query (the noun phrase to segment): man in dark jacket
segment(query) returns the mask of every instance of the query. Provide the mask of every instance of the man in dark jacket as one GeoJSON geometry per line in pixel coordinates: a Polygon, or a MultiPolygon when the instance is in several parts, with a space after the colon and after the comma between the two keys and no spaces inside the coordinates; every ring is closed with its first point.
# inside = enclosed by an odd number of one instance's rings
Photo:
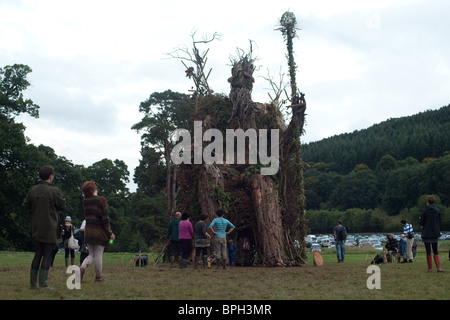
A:
{"type": "Polygon", "coordinates": [[[170,240],[169,248],[170,264],[173,265],[175,260],[175,255],[179,255],[180,256],[179,233],[179,225],[181,217],[181,212],[176,212],[174,218],[169,222],[166,233],[166,239],[170,240]]]}
{"type": "Polygon", "coordinates": [[[387,240],[387,243],[386,241],[385,247],[387,250],[387,258],[388,262],[392,262],[393,256],[398,256],[398,260],[399,258],[398,254],[399,252],[398,245],[398,241],[390,234],[386,236],[387,240]]]}
{"type": "Polygon", "coordinates": [[[58,221],[59,216],[58,212],[64,210],[66,205],[65,199],[63,199],[59,190],[55,187],[51,185],[54,177],[54,169],[50,166],[45,166],[39,169],[40,180],[38,184],[30,188],[23,203],[26,212],[31,214],[32,222],[31,226],[32,237],[35,247],[35,254],[31,265],[30,276],[31,289],[38,288],[37,283],[37,279],[39,274],[39,288],[49,288],[47,283],[48,273],[52,258],[52,252],[57,240],[58,221]]]}

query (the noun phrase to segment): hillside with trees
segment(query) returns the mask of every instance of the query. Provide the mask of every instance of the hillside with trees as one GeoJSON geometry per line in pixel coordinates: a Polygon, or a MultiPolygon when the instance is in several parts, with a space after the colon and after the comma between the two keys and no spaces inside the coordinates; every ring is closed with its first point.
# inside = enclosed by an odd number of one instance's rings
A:
{"type": "Polygon", "coordinates": [[[303,146],[303,158],[305,162],[305,185],[306,205],[312,230],[328,231],[326,224],[334,225],[335,221],[318,223],[319,215],[331,216],[336,215],[351,223],[355,215],[355,208],[360,209],[360,222],[354,223],[353,231],[365,232],[395,231],[400,229],[396,221],[405,216],[409,216],[411,222],[415,223],[425,203],[421,200],[424,195],[432,194],[436,195],[444,215],[444,230],[450,230],[450,224],[448,219],[450,200],[450,104],[437,110],[427,111],[414,115],[388,120],[365,129],[335,136],[303,146]],[[353,213],[346,212],[353,209],[353,213]]]}

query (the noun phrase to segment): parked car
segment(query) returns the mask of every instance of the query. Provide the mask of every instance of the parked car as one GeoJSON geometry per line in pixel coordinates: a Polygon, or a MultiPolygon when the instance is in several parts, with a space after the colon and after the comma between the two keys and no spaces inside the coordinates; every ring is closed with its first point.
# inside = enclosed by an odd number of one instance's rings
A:
{"type": "Polygon", "coordinates": [[[372,246],[375,250],[383,250],[383,248],[381,244],[376,244],[372,246]]]}
{"type": "Polygon", "coordinates": [[[357,246],[356,242],[352,241],[350,241],[346,240],[345,245],[347,247],[352,247],[357,246]]]}
{"type": "Polygon", "coordinates": [[[322,239],[321,242],[321,246],[324,247],[329,247],[330,243],[330,241],[327,237],[327,239],[322,239]]]}
{"type": "Polygon", "coordinates": [[[311,248],[311,252],[316,251],[321,251],[321,245],[317,243],[313,243],[315,244],[312,244],[311,248]]]}

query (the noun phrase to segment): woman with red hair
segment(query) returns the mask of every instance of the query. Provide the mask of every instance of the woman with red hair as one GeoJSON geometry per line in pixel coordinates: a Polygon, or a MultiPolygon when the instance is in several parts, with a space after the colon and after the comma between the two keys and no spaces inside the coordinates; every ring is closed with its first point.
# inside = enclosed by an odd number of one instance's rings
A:
{"type": "Polygon", "coordinates": [[[106,199],[102,196],[97,196],[98,189],[93,181],[86,181],[81,188],[84,195],[83,204],[86,222],[84,240],[87,243],[89,255],[83,262],[80,268],[81,272],[81,279],[82,279],[87,268],[92,262],[95,259],[96,282],[103,282],[105,281],[102,276],[102,257],[104,249],[108,244],[111,239],[115,240],[115,234],[111,231],[106,199]]]}

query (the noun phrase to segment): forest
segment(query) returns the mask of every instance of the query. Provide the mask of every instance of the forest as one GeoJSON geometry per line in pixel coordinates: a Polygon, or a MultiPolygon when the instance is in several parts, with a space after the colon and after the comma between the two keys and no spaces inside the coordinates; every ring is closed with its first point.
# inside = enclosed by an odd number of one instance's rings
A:
{"type": "Polygon", "coordinates": [[[437,110],[429,110],[415,115],[387,120],[363,130],[338,135],[312,143],[303,146],[303,158],[305,162],[305,193],[310,228],[316,232],[329,232],[329,226],[334,224],[337,219],[343,219],[353,232],[374,232],[401,231],[400,218],[405,218],[418,228],[417,219],[425,205],[425,196],[431,194],[436,195],[443,217],[442,230],[450,230],[450,200],[450,104],[437,110]]]}
{"type": "MultiPolygon", "coordinates": [[[[52,165],[55,169],[54,185],[60,189],[67,202],[67,210],[60,215],[71,215],[75,226],[79,226],[83,219],[81,186],[85,180],[94,180],[99,188],[99,193],[107,197],[112,227],[118,239],[108,250],[135,252],[139,250],[147,251],[150,246],[162,241],[171,212],[181,196],[176,185],[172,185],[170,162],[161,147],[168,143],[165,133],[178,127],[185,128],[194,108],[192,96],[168,90],[164,92],[154,92],[137,107],[144,115],[142,121],[129,129],[142,133],[141,159],[138,167],[134,168],[133,178],[138,187],[136,192],[130,193],[126,186],[131,171],[121,159],[101,159],[87,167],[73,163],[62,155],[57,155],[51,146],[36,146],[28,142],[23,124],[16,122],[15,116],[25,112],[39,120],[39,107],[32,100],[23,98],[23,93],[30,84],[27,80],[27,74],[33,71],[29,66],[17,64],[0,68],[0,177],[3,181],[0,187],[0,250],[33,250],[30,234],[30,217],[26,215],[22,207],[22,202],[29,187],[38,182],[38,168],[44,165],[52,165]],[[153,105],[158,112],[147,113],[153,105]],[[172,196],[168,198],[169,189],[172,196]]],[[[393,232],[401,230],[400,219],[405,218],[414,224],[425,204],[425,195],[434,194],[443,214],[443,230],[450,230],[450,105],[434,111],[429,110],[416,115],[388,120],[364,130],[339,135],[302,146],[307,225],[313,233],[330,233],[337,219],[342,219],[350,232],[393,232]]],[[[217,103],[228,103],[228,97],[215,94],[209,96],[210,108],[216,108],[216,114],[228,117],[230,112],[217,107],[217,103]]],[[[209,191],[210,196],[229,206],[234,200],[229,193],[218,187],[209,191]]],[[[256,168],[250,168],[243,174],[249,174],[256,168]]],[[[274,179],[276,189],[280,181],[274,179]]]]}

